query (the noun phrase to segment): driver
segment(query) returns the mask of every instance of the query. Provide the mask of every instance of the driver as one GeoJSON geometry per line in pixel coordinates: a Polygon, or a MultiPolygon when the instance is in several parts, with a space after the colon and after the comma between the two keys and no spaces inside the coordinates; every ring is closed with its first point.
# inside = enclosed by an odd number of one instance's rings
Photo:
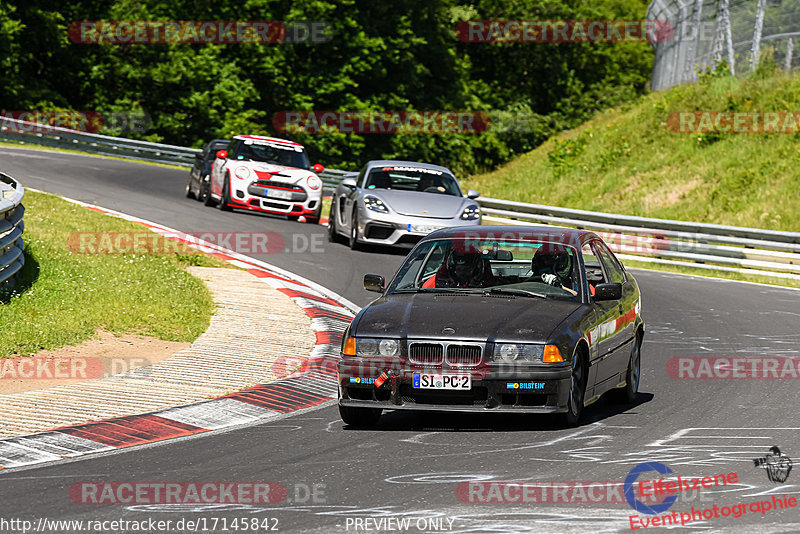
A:
{"type": "Polygon", "coordinates": [[[545,283],[566,290],[574,295],[577,294],[572,274],[572,256],[567,252],[559,248],[555,250],[542,247],[534,254],[532,261],[532,270],[534,278],[538,278],[545,283]]]}

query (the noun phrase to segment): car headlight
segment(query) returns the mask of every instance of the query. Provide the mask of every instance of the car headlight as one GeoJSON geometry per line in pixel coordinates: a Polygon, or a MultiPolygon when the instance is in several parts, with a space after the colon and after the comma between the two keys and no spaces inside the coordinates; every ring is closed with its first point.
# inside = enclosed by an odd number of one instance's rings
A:
{"type": "Polygon", "coordinates": [[[481,216],[480,208],[476,205],[472,205],[465,208],[460,217],[463,220],[478,220],[481,216]]]}
{"type": "Polygon", "coordinates": [[[544,351],[544,345],[534,344],[496,344],[493,353],[493,360],[497,362],[541,362],[544,351]]]}
{"type": "Polygon", "coordinates": [[[307,184],[310,189],[315,191],[320,189],[322,187],[322,183],[320,179],[313,175],[309,175],[306,180],[307,184]]]}
{"type": "Polygon", "coordinates": [[[393,357],[399,355],[399,342],[394,339],[358,338],[356,338],[356,356],[363,357],[383,356],[384,357],[393,357]]]}
{"type": "Polygon", "coordinates": [[[236,169],[235,174],[237,178],[243,179],[247,179],[250,175],[250,171],[247,167],[241,166],[236,169]]]}
{"type": "Polygon", "coordinates": [[[364,197],[364,203],[366,208],[374,211],[384,213],[388,213],[388,208],[383,201],[376,197],[369,195],[364,197]]]}

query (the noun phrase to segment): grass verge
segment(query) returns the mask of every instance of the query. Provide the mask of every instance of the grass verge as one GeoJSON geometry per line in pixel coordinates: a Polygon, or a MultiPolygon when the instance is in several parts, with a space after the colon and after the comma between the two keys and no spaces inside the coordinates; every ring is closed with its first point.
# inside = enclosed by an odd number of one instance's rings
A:
{"type": "Polygon", "coordinates": [[[797,170],[800,166],[799,133],[713,133],[696,134],[675,132],[677,111],[790,111],[796,113],[800,106],[800,73],[787,74],[763,64],[756,73],[745,77],[733,77],[720,72],[702,76],[698,83],[684,85],[644,96],[635,103],[601,113],[577,129],[565,132],[494,172],[470,177],[464,183],[489,197],[623,214],[791,231],[800,231],[800,190],[797,186],[797,170]]]}
{"type": "Polygon", "coordinates": [[[25,263],[16,292],[0,301],[0,357],[32,354],[43,349],[52,349],[81,342],[94,337],[98,328],[115,333],[135,333],[172,341],[192,341],[207,329],[215,307],[211,295],[202,281],[189,274],[184,267],[190,265],[223,267],[227,265],[212,257],[199,254],[81,254],[71,252],[67,245],[69,236],[76,232],[148,232],[141,225],[92,211],[49,194],[27,191],[25,198],[25,263]]]}

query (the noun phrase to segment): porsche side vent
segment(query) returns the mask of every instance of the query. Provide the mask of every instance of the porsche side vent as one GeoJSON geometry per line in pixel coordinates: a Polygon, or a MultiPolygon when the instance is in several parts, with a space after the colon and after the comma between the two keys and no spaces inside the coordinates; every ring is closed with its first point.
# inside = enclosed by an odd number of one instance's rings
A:
{"type": "Polygon", "coordinates": [[[409,347],[409,358],[412,363],[424,365],[441,365],[443,360],[443,345],[436,343],[411,343],[409,347]]]}

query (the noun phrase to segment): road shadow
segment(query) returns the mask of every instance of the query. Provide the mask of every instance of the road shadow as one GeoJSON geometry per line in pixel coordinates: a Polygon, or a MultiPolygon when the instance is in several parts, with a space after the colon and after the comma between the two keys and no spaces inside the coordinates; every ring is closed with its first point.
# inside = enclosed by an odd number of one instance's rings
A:
{"type": "Polygon", "coordinates": [[[570,427],[563,422],[559,414],[524,414],[479,412],[475,413],[411,411],[400,410],[384,412],[376,426],[372,427],[363,427],[345,426],[344,430],[401,431],[415,431],[485,432],[558,431],[573,428],[579,428],[623,414],[635,415],[640,406],[649,402],[654,398],[654,394],[640,392],[634,404],[617,404],[608,400],[605,395],[599,400],[585,409],[578,425],[570,427]]]}

